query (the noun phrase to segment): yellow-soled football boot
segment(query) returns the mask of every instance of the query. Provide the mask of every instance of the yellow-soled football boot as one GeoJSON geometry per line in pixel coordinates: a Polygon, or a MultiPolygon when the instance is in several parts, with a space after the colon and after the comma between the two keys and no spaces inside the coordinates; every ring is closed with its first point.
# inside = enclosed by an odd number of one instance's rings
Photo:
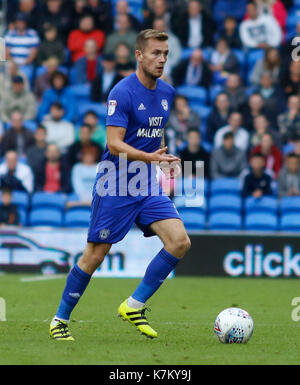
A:
{"type": "Polygon", "coordinates": [[[51,338],[56,340],[73,341],[74,341],[74,339],[71,334],[68,327],[68,323],[61,320],[59,320],[53,319],[51,322],[49,332],[51,338]]]}
{"type": "Polygon", "coordinates": [[[156,331],[150,327],[150,326],[145,315],[145,311],[150,309],[144,306],[140,309],[136,309],[132,308],[127,305],[127,299],[119,306],[118,311],[118,316],[129,322],[133,325],[144,335],[149,338],[157,338],[158,335],[156,331]]]}

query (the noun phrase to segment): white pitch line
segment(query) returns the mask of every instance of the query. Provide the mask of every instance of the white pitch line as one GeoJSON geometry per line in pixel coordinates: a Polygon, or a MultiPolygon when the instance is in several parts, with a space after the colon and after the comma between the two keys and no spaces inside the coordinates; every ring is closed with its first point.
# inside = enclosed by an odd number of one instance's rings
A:
{"type": "Polygon", "coordinates": [[[20,281],[23,282],[30,282],[41,281],[52,280],[61,278],[65,278],[66,276],[66,274],[54,274],[56,275],[47,276],[47,275],[28,277],[20,278],[20,281]]]}

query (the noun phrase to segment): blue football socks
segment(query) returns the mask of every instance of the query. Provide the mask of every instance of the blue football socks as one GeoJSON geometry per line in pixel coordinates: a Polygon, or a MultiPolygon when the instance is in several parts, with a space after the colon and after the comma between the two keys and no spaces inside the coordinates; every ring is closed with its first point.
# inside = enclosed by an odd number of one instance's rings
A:
{"type": "Polygon", "coordinates": [[[70,272],[67,278],[67,281],[58,310],[56,314],[56,318],[68,321],[71,313],[74,308],[85,290],[90,280],[91,276],[79,268],[78,265],[75,265],[70,272]]]}
{"type": "Polygon", "coordinates": [[[134,292],[131,297],[136,300],[140,302],[145,303],[158,289],[170,273],[175,267],[180,260],[169,253],[163,248],[153,259],[148,266],[143,279],[140,283],[137,288],[134,292]]]}

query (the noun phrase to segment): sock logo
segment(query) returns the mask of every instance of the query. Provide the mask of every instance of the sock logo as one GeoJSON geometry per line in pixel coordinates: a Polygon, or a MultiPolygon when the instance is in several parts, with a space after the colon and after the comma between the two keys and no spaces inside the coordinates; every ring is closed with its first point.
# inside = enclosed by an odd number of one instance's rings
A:
{"type": "Polygon", "coordinates": [[[78,293],[69,293],[69,296],[73,297],[71,298],[79,299],[80,298],[80,294],[78,293]]]}

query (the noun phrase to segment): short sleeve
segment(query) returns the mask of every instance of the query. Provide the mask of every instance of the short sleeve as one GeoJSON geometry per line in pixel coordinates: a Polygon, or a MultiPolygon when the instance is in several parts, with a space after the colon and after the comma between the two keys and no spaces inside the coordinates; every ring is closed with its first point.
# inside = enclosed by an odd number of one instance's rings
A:
{"type": "Polygon", "coordinates": [[[114,126],[123,127],[127,129],[128,125],[130,110],[131,100],[129,92],[125,89],[120,87],[115,87],[110,93],[107,100],[107,111],[106,126],[114,126]]]}

